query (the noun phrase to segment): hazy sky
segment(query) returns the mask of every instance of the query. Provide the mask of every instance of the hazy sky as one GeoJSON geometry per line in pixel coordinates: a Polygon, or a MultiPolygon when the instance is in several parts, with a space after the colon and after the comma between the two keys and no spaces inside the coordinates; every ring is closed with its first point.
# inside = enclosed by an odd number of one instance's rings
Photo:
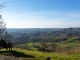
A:
{"type": "Polygon", "coordinates": [[[9,2],[6,4],[5,3],[6,8],[3,8],[0,13],[1,14],[3,15],[3,18],[6,23],[6,26],[9,28],[62,28],[67,27],[65,28],[70,27],[80,27],[80,0],[0,0],[0,4],[1,3],[9,2]]]}

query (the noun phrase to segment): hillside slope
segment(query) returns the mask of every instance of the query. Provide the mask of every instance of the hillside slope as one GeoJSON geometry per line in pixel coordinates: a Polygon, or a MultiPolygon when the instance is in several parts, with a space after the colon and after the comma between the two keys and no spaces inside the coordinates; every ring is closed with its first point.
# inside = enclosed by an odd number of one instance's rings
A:
{"type": "Polygon", "coordinates": [[[0,54],[2,57],[0,57],[1,59],[4,58],[3,59],[7,58],[7,59],[8,60],[8,58],[11,58],[13,60],[13,59],[18,60],[18,59],[21,60],[47,60],[45,59],[50,58],[52,60],[80,60],[80,53],[79,52],[77,53],[68,53],[70,54],[62,53],[54,53],[56,52],[51,53],[53,52],[49,53],[45,52],[33,51],[22,49],[18,48],[14,48],[15,51],[0,51],[0,54]],[[3,55],[4,56],[2,56],[2,55],[3,55]]]}

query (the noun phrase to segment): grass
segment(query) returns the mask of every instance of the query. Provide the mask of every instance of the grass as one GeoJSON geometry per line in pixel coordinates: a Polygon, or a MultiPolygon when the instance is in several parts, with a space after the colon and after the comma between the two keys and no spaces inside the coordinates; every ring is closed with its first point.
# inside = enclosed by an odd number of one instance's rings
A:
{"type": "MultiPolygon", "coordinates": [[[[72,53],[68,54],[64,53],[60,53],[52,52],[50,53],[37,51],[32,51],[19,48],[13,48],[13,51],[7,51],[2,49],[2,51],[0,51],[0,55],[12,56],[16,57],[23,58],[23,60],[31,60],[29,59],[36,60],[46,60],[49,56],[51,59],[52,60],[80,60],[80,52],[72,53]]],[[[79,50],[80,50],[80,49],[79,48],[79,50]]]]}
{"type": "Polygon", "coordinates": [[[54,43],[58,46],[66,47],[69,46],[75,46],[80,44],[79,42],[70,42],[60,43],[56,42],[58,43],[54,43]]]}
{"type": "Polygon", "coordinates": [[[79,52],[77,53],[66,54],[64,53],[57,53],[53,52],[49,53],[36,51],[25,50],[23,49],[18,48],[15,50],[20,52],[24,51],[22,52],[28,55],[33,56],[34,56],[36,60],[46,60],[49,56],[51,59],[52,60],[79,60],[80,58],[80,53],[79,52]]]}
{"type": "MultiPolygon", "coordinates": [[[[22,58],[22,60],[46,60],[47,58],[51,58],[51,60],[80,60],[80,46],[73,48],[70,52],[68,51],[70,50],[66,51],[70,53],[63,52],[65,53],[63,53],[59,52],[61,53],[55,52],[49,52],[51,53],[45,52],[41,52],[37,50],[36,51],[33,47],[33,43],[28,43],[29,44],[24,44],[18,45],[24,47],[25,45],[31,48],[33,50],[29,50],[20,48],[13,48],[13,51],[7,51],[4,49],[3,48],[0,52],[0,56],[4,55],[7,56],[12,56],[22,58]]],[[[75,42],[67,42],[62,44],[60,43],[54,43],[57,44],[59,47],[59,45],[63,47],[66,47],[67,45],[72,46],[76,45],[75,46],[80,43],[78,42],[79,43],[75,42]]],[[[34,43],[36,45],[42,46],[38,43],[34,43]]],[[[47,43],[50,44],[52,43],[47,43]]]]}

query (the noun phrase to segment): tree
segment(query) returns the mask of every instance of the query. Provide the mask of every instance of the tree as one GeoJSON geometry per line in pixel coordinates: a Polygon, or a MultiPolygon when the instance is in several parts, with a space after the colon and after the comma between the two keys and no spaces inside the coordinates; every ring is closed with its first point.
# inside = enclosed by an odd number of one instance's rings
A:
{"type": "Polygon", "coordinates": [[[1,14],[0,16],[0,36],[1,38],[4,33],[6,28],[6,23],[3,21],[2,16],[1,14]]]}
{"type": "Polygon", "coordinates": [[[0,4],[0,9],[2,9],[4,7],[3,4],[0,4]]]}
{"type": "MultiPolygon", "coordinates": [[[[6,24],[3,20],[5,19],[2,19],[2,15],[0,15],[0,38],[3,37],[6,39],[6,41],[9,37],[10,39],[10,36],[8,32],[5,32],[6,28],[6,24]],[[3,36],[3,35],[4,35],[5,36],[3,36]]],[[[3,5],[7,3],[3,3],[1,4],[0,5],[0,9],[4,8],[5,6],[3,5]]]]}
{"type": "Polygon", "coordinates": [[[8,2],[0,4],[0,9],[5,8],[5,4],[8,2]]]}

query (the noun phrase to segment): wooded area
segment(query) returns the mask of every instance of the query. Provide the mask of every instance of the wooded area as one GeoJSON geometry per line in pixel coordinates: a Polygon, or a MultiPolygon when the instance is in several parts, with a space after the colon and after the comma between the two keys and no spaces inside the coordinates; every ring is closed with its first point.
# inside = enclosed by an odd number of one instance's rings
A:
{"type": "Polygon", "coordinates": [[[19,46],[16,46],[22,48],[26,49],[30,49],[31,50],[32,49],[30,45],[29,47],[29,43],[31,43],[32,47],[35,48],[36,48],[40,51],[58,51],[56,50],[60,51],[60,50],[63,46],[64,50],[67,49],[65,50],[69,49],[73,49],[74,45],[77,46],[79,46],[80,42],[80,28],[35,28],[33,29],[7,29],[8,32],[11,36],[11,40],[14,44],[15,46],[17,44],[19,46]],[[24,44],[22,47],[21,44],[24,44]],[[68,48],[71,47],[72,46],[72,48],[68,48]]]}

